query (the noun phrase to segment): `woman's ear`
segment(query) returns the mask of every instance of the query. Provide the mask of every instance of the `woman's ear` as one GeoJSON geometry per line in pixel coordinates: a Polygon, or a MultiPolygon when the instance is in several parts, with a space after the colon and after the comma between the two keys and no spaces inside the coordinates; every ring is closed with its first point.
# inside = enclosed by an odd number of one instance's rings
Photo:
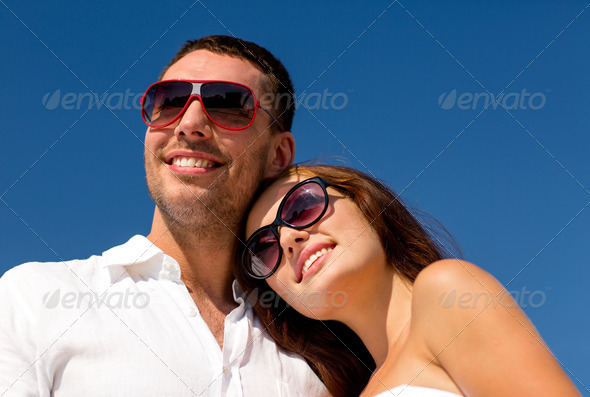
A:
{"type": "Polygon", "coordinates": [[[287,131],[288,132],[279,132],[271,139],[271,148],[269,151],[269,156],[266,169],[265,178],[274,177],[284,170],[288,168],[293,164],[295,155],[295,142],[292,133],[287,131]]]}

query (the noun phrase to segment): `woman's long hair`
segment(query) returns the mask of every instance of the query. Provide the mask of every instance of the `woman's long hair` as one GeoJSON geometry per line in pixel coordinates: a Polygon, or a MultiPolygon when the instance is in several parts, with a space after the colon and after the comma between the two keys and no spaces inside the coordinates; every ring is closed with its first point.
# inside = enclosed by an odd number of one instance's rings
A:
{"type": "MultiPolygon", "coordinates": [[[[358,336],[345,325],[337,321],[323,321],[307,318],[296,311],[270,289],[265,280],[258,280],[248,277],[240,263],[236,267],[236,277],[246,297],[254,296],[275,297],[276,299],[250,299],[254,309],[269,333],[280,346],[305,358],[333,396],[358,396],[367,384],[375,368],[375,363],[365,346],[358,336]]],[[[357,205],[370,225],[378,235],[388,261],[399,275],[412,283],[423,268],[436,261],[448,256],[444,252],[450,253],[436,235],[436,231],[445,230],[436,223],[437,230],[430,229],[432,222],[427,226],[412,215],[400,201],[395,193],[379,181],[359,171],[347,167],[322,165],[297,165],[264,184],[259,193],[275,181],[294,174],[322,177],[357,205]]],[[[456,249],[453,239],[447,234],[446,240],[456,249]]]]}

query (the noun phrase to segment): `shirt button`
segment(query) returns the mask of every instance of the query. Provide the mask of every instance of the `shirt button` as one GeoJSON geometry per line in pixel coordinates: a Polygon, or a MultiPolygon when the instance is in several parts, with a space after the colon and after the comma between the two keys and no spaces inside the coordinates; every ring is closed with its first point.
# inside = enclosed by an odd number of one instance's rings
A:
{"type": "Polygon", "coordinates": [[[229,376],[230,374],[229,369],[227,367],[223,367],[223,373],[225,376],[229,376]]]}
{"type": "Polygon", "coordinates": [[[185,310],[185,314],[190,317],[195,317],[197,314],[197,309],[194,307],[187,307],[185,310]]]}
{"type": "Polygon", "coordinates": [[[165,262],[163,267],[165,268],[163,269],[169,272],[172,272],[174,270],[174,266],[173,264],[169,262],[165,262]]]}

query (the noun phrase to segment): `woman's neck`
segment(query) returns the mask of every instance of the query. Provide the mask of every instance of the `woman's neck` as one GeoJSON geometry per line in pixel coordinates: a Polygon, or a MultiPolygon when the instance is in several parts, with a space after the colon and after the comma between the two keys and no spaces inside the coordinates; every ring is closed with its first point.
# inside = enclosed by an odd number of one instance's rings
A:
{"type": "Polygon", "coordinates": [[[411,318],[412,289],[411,284],[392,271],[388,275],[372,285],[371,292],[365,295],[359,304],[352,307],[343,322],[351,328],[361,339],[376,363],[377,369],[381,366],[388,355],[401,349],[406,339],[407,333],[411,318]]]}

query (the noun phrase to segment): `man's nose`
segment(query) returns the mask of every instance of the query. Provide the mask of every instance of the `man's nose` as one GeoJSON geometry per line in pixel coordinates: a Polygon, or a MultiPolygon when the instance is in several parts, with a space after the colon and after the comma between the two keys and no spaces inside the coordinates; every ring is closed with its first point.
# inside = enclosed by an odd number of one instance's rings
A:
{"type": "Polygon", "coordinates": [[[190,139],[209,139],[212,135],[212,123],[203,109],[200,98],[196,97],[192,97],[188,106],[181,116],[177,125],[175,128],[174,132],[176,136],[184,136],[190,139]]]}

